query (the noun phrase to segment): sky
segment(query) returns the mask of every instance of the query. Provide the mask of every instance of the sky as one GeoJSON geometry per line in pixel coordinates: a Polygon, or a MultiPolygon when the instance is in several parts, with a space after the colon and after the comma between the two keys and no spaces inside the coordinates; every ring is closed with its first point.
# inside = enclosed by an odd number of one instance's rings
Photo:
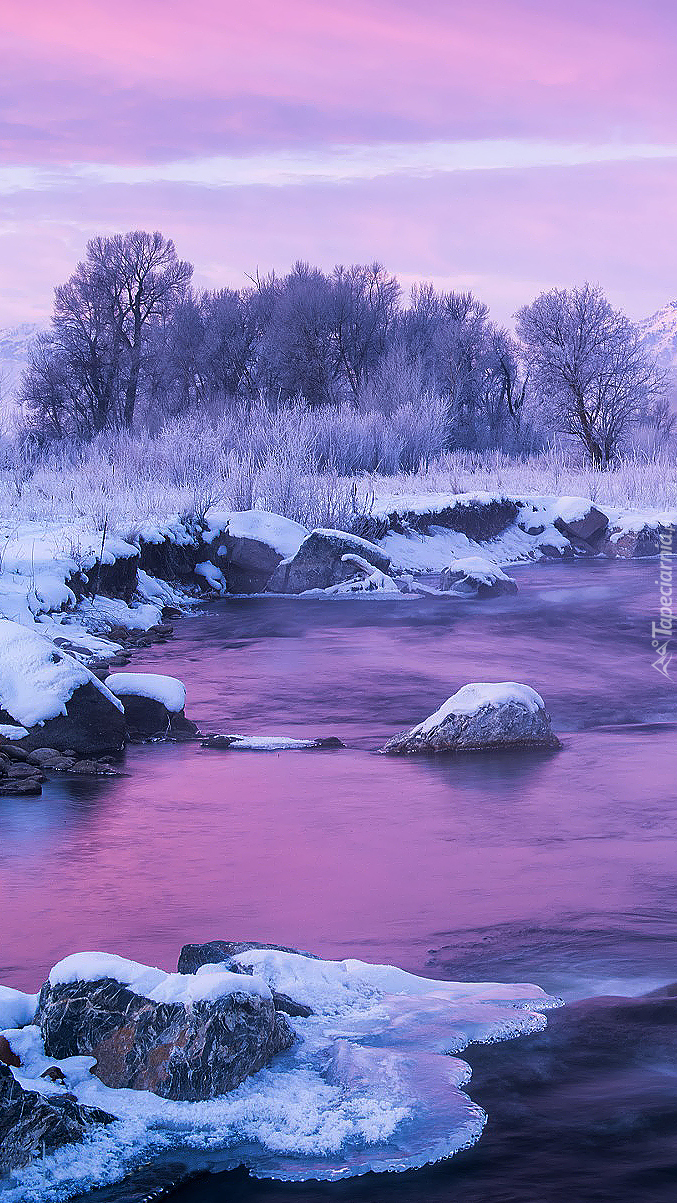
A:
{"type": "Polygon", "coordinates": [[[0,13],[0,326],[48,319],[54,286],[70,275],[91,236],[137,228],[160,229],[195,266],[195,283],[201,287],[243,286],[257,270],[284,272],[299,258],[328,269],[337,263],[381,261],[407,287],[421,279],[445,288],[473,288],[503,324],[543,289],[596,281],[633,318],[643,318],[677,296],[677,82],[677,4],[669,0],[416,0],[209,0],[9,0],[0,13]]]}

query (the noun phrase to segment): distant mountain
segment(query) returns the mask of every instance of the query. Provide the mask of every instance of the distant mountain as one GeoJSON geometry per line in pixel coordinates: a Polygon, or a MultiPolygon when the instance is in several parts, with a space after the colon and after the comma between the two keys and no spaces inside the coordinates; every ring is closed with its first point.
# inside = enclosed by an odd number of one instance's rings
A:
{"type": "Polygon", "coordinates": [[[648,349],[655,355],[658,361],[663,367],[677,369],[677,301],[672,301],[649,318],[637,323],[638,328],[648,349]]]}
{"type": "Polygon", "coordinates": [[[12,408],[23,370],[27,365],[32,347],[38,334],[45,328],[35,323],[24,323],[15,327],[0,329],[0,403],[3,408],[12,408]]]}

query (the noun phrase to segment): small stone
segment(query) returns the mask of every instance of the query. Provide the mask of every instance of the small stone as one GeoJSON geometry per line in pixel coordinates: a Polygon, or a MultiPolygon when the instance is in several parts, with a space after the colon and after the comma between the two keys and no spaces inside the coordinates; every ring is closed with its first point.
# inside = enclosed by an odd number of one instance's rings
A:
{"type": "Polygon", "coordinates": [[[18,1068],[21,1066],[21,1060],[13,1051],[7,1039],[4,1035],[0,1035],[0,1062],[7,1066],[18,1068]]]}
{"type": "Polygon", "coordinates": [[[66,1078],[64,1072],[59,1066],[50,1066],[41,1073],[41,1078],[48,1079],[54,1082],[66,1083],[66,1078]]]}
{"type": "Polygon", "coordinates": [[[120,775],[118,770],[114,769],[107,763],[99,761],[83,759],[75,762],[70,765],[69,772],[78,775],[101,776],[109,776],[120,775]]]}

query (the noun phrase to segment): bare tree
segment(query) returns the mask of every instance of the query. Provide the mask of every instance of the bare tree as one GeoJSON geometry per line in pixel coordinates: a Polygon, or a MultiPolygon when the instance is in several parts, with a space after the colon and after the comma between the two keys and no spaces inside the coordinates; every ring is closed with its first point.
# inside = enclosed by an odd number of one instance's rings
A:
{"type": "Polygon", "coordinates": [[[542,294],[517,314],[517,332],[523,346],[534,389],[553,419],[555,428],[580,440],[591,463],[597,467],[607,467],[618,454],[631,428],[645,416],[664,390],[665,378],[643,346],[636,328],[623,314],[613,309],[600,288],[587,283],[575,290],[554,290],[542,294]]]}

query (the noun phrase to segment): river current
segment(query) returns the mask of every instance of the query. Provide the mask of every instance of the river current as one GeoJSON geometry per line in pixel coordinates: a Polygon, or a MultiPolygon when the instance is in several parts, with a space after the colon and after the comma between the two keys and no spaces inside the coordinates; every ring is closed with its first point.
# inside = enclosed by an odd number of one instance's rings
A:
{"type": "Polygon", "coordinates": [[[279,753],[210,751],[193,744],[135,746],[127,751],[123,776],[111,779],[52,778],[39,797],[0,800],[1,982],[34,991],[57,959],[77,949],[105,949],[172,970],[182,943],[219,938],[269,940],[340,958],[392,963],[430,977],[535,982],[569,1004],[551,1015],[547,1032],[506,1044],[471,1048],[472,1097],[490,1113],[488,1126],[477,1147],[428,1170],[301,1186],[252,1181],[243,1170],[195,1181],[175,1196],[187,1203],[245,1202],[427,1203],[666,1202],[677,1198],[677,1000],[628,1002],[677,981],[677,755],[677,684],[652,668],[651,623],[658,605],[655,562],[595,562],[520,566],[518,595],[483,603],[439,597],[360,600],[232,599],[177,622],[173,641],[135,655],[132,669],[171,673],[188,685],[187,713],[207,732],[340,736],[347,749],[279,753]],[[560,753],[398,759],[374,754],[387,738],[429,714],[467,681],[522,681],[542,693],[564,747],[560,753]]]}

